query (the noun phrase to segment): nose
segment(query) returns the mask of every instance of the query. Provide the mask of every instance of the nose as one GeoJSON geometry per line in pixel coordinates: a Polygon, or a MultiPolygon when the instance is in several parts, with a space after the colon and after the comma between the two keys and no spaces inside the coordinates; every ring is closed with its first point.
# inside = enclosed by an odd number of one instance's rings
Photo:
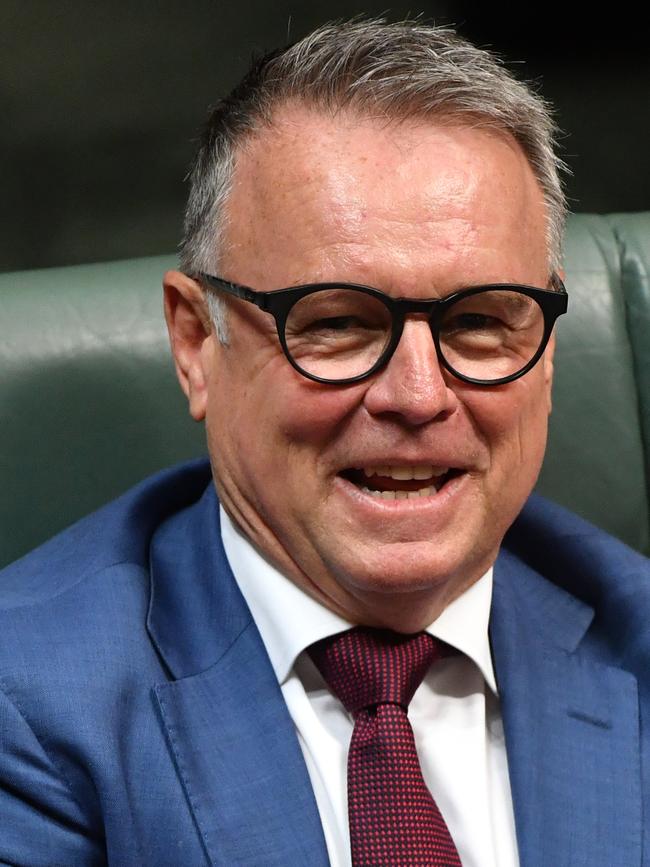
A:
{"type": "Polygon", "coordinates": [[[422,318],[408,318],[405,323],[400,342],[387,366],[372,378],[364,399],[366,409],[373,415],[390,415],[411,426],[419,426],[433,420],[442,420],[452,414],[458,405],[456,393],[447,385],[437,355],[428,321],[422,318]]]}

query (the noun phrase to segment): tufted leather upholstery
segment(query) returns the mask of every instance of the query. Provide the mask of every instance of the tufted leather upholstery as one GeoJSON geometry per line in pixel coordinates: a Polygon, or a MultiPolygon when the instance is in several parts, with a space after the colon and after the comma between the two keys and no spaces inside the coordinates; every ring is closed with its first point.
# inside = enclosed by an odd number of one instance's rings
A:
{"type": "MultiPolygon", "coordinates": [[[[192,424],[173,373],[161,310],[160,278],[164,269],[175,264],[171,256],[0,275],[0,536],[0,565],[5,564],[156,469],[204,452],[203,427],[192,424]]],[[[650,213],[605,216],[583,215],[571,217],[566,246],[566,283],[570,297],[569,314],[559,321],[554,406],[547,457],[538,489],[646,553],[650,552],[649,490],[650,468],[650,213]]]]}

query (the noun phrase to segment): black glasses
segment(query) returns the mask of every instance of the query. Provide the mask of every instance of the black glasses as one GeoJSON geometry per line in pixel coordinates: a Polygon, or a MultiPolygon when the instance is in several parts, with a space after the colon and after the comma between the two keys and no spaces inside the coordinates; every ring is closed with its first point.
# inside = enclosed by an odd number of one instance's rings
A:
{"type": "Polygon", "coordinates": [[[372,375],[388,363],[399,343],[407,314],[427,315],[439,361],[454,376],[466,382],[486,386],[508,383],[526,374],[542,356],[557,318],[567,311],[568,297],[561,279],[554,274],[550,280],[551,290],[522,285],[496,284],[467,288],[440,299],[394,298],[372,287],[345,283],[308,284],[263,293],[205,273],[200,278],[211,287],[253,304],[274,317],[281,346],[289,362],[302,375],[317,382],[339,384],[358,382],[372,375]]]}

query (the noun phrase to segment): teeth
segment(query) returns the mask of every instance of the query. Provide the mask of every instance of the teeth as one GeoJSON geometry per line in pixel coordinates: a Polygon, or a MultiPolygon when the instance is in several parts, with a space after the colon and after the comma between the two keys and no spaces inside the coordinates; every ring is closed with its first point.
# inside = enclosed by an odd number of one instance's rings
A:
{"type": "Polygon", "coordinates": [[[436,492],[436,487],[427,487],[413,491],[383,491],[373,490],[366,487],[361,487],[362,491],[372,496],[388,500],[403,499],[412,499],[430,496],[436,492]]]}
{"type": "Polygon", "coordinates": [[[364,467],[363,471],[366,477],[371,477],[377,475],[382,476],[389,477],[390,473],[390,467],[382,467],[370,468],[364,467]]]}
{"type": "Polygon", "coordinates": [[[364,486],[361,489],[363,492],[371,495],[376,497],[380,497],[381,496],[381,492],[377,490],[369,489],[370,488],[364,486]]]}
{"type": "Polygon", "coordinates": [[[449,471],[449,467],[419,466],[394,466],[392,467],[384,466],[382,467],[370,468],[366,467],[362,468],[366,478],[370,478],[375,475],[402,481],[411,480],[411,479],[420,480],[431,478],[437,478],[444,475],[449,471]]]}

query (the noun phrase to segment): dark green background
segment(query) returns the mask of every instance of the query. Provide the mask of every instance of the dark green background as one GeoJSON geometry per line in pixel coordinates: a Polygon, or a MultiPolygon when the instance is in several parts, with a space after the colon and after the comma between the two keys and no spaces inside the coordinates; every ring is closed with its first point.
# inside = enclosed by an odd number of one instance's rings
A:
{"type": "MultiPolygon", "coordinates": [[[[333,18],[386,12],[385,3],[324,2],[259,2],[96,0],[92,2],[40,0],[2,0],[0,7],[0,149],[3,215],[0,237],[0,270],[94,261],[171,251],[178,242],[185,189],[183,180],[193,151],[192,141],[210,103],[236,82],[247,66],[251,54],[301,36],[314,25],[333,18]]],[[[462,2],[391,3],[388,18],[421,13],[442,23],[456,23],[463,34],[502,53],[526,78],[534,78],[557,107],[559,122],[565,131],[562,150],[575,175],[567,182],[572,208],[578,211],[641,210],[650,207],[649,135],[650,130],[650,54],[632,14],[619,4],[606,14],[592,14],[577,22],[569,18],[570,6],[526,5],[518,10],[462,2]]]]}

